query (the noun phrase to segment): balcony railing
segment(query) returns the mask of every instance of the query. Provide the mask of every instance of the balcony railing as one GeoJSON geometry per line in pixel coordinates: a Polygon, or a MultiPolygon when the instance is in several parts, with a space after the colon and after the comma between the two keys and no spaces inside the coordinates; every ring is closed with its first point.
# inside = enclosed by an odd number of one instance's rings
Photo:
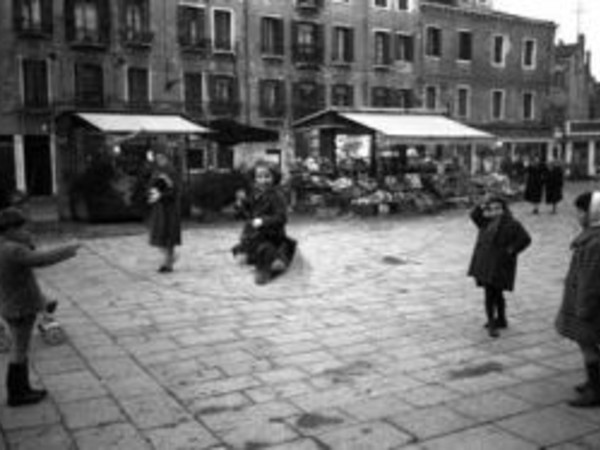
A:
{"type": "Polygon", "coordinates": [[[228,102],[216,101],[212,100],[214,101],[210,101],[209,106],[210,112],[214,115],[236,116],[239,115],[241,108],[241,103],[238,101],[232,101],[228,102]]]}
{"type": "Polygon", "coordinates": [[[18,36],[23,38],[46,39],[52,37],[52,28],[51,24],[50,24],[20,22],[16,24],[15,30],[18,36]]]}
{"type": "Polygon", "coordinates": [[[299,13],[310,14],[318,14],[321,9],[321,0],[296,0],[296,9],[299,13]]]}
{"type": "Polygon", "coordinates": [[[146,30],[124,29],[121,33],[121,39],[124,45],[130,47],[147,48],[151,47],[154,37],[154,33],[146,30]]]}
{"type": "Polygon", "coordinates": [[[181,38],[179,41],[180,48],[182,52],[186,52],[198,54],[206,54],[210,53],[212,41],[209,39],[200,38],[196,39],[185,39],[181,38]]]}
{"type": "Polygon", "coordinates": [[[315,44],[295,44],[293,47],[293,58],[294,62],[299,64],[318,65],[323,63],[323,47],[319,45],[315,44]]]}
{"type": "Polygon", "coordinates": [[[108,45],[108,41],[99,31],[91,30],[77,30],[74,34],[70,42],[71,46],[77,48],[94,49],[101,50],[106,49],[108,45]]]}

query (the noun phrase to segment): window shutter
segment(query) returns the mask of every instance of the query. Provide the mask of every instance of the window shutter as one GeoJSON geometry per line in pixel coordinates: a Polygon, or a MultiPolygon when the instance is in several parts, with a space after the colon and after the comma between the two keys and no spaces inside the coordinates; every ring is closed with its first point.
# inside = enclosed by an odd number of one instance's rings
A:
{"type": "Polygon", "coordinates": [[[345,49],[346,53],[345,58],[346,62],[353,62],[354,60],[354,29],[350,28],[349,27],[346,37],[346,45],[345,49]]]}
{"type": "Polygon", "coordinates": [[[323,25],[315,25],[314,29],[315,31],[315,43],[316,47],[315,52],[316,56],[315,58],[316,62],[323,62],[324,56],[324,29],[323,25]]]}
{"type": "Polygon", "coordinates": [[[65,0],[65,13],[64,11],[65,19],[65,29],[66,39],[69,41],[73,41],[75,38],[75,31],[74,14],[75,0],[65,0]]]}
{"type": "MultiPolygon", "coordinates": [[[[268,50],[269,41],[268,36],[268,28],[269,18],[263,17],[261,20],[260,31],[261,29],[261,53],[266,53],[268,50]]],[[[262,86],[262,81],[261,84],[262,86]]]]}
{"type": "Polygon", "coordinates": [[[298,37],[298,24],[295,20],[292,23],[292,42],[293,56],[294,60],[298,60],[300,56],[298,37]]]}
{"type": "Polygon", "coordinates": [[[23,30],[22,29],[22,20],[23,20],[21,12],[21,0],[13,0],[12,4],[13,10],[13,24],[14,30],[19,31],[23,30]]]}
{"type": "Polygon", "coordinates": [[[391,64],[391,59],[392,61],[391,54],[391,42],[390,34],[385,32],[384,36],[385,36],[383,41],[384,43],[384,63],[387,64],[391,64]]]}
{"type": "Polygon", "coordinates": [[[186,7],[179,5],[177,8],[177,23],[178,41],[180,45],[189,45],[190,43],[188,38],[187,27],[187,21],[188,11],[186,7]]]}
{"type": "Polygon", "coordinates": [[[285,42],[284,25],[284,21],[285,20],[281,19],[276,21],[275,31],[276,39],[275,46],[275,50],[276,54],[280,55],[284,55],[285,42]]]}
{"type": "Polygon", "coordinates": [[[326,107],[326,98],[325,85],[319,83],[316,87],[317,102],[316,103],[316,111],[323,109],[326,107]]]}
{"type": "Polygon", "coordinates": [[[283,115],[285,114],[286,104],[285,82],[281,80],[277,82],[277,109],[280,114],[283,115]]]}
{"type": "Polygon", "coordinates": [[[100,29],[101,41],[105,43],[110,42],[110,24],[111,20],[110,11],[110,6],[107,0],[98,0],[96,3],[98,9],[98,13],[100,25],[100,29]]]}
{"type": "Polygon", "coordinates": [[[42,0],[42,28],[45,33],[52,34],[53,30],[53,4],[52,0],[42,0]]]}

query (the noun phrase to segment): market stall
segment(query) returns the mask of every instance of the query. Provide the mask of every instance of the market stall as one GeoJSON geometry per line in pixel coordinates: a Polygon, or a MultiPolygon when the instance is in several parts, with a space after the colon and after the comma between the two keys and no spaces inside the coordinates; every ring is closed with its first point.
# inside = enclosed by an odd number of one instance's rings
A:
{"type": "Polygon", "coordinates": [[[183,174],[186,167],[186,148],[189,136],[209,134],[210,130],[178,114],[137,114],[122,112],[77,112],[62,113],[57,119],[59,182],[59,211],[61,218],[101,222],[136,219],[143,217],[146,200],[145,184],[149,171],[149,156],[153,150],[160,149],[169,152],[178,170],[183,174]]]}
{"type": "Polygon", "coordinates": [[[362,215],[407,211],[433,211],[445,205],[468,202],[488,184],[488,180],[474,183],[472,178],[484,170],[480,156],[482,149],[494,149],[496,141],[495,136],[443,116],[430,113],[390,109],[329,109],[300,120],[293,125],[298,130],[318,130],[320,134],[320,147],[305,159],[297,164],[294,183],[300,209],[308,205],[314,209],[333,208],[352,211],[362,215]]]}

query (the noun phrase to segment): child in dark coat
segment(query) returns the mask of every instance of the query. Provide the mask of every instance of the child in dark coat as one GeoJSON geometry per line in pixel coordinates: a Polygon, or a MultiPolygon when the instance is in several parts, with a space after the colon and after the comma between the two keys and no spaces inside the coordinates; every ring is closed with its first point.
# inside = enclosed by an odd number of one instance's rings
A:
{"type": "Polygon", "coordinates": [[[287,202],[280,186],[281,177],[278,171],[265,162],[259,162],[254,169],[254,185],[250,194],[239,193],[236,203],[238,213],[246,222],[242,232],[240,241],[232,250],[235,256],[244,256],[247,263],[256,266],[255,280],[257,284],[264,284],[285,271],[290,264],[295,253],[297,242],[286,235],[285,227],[287,220],[287,202]]]}
{"type": "Polygon", "coordinates": [[[485,325],[491,337],[499,337],[499,329],[507,328],[505,290],[513,291],[516,276],[517,262],[517,256],[531,244],[530,236],[521,223],[513,217],[505,200],[497,196],[486,196],[483,203],[475,207],[471,213],[471,218],[479,230],[478,236],[467,275],[474,277],[477,284],[485,290],[485,308],[487,320],[485,325]]]}
{"type": "Polygon", "coordinates": [[[29,381],[28,350],[34,325],[38,314],[47,307],[47,300],[42,293],[35,277],[34,268],[52,265],[75,256],[79,245],[75,244],[59,247],[53,250],[44,251],[33,249],[31,237],[24,228],[26,219],[22,212],[14,207],[0,211],[0,314],[9,327],[12,342],[6,379],[8,406],[17,406],[36,403],[42,400],[46,395],[46,391],[31,388],[29,381]]]}

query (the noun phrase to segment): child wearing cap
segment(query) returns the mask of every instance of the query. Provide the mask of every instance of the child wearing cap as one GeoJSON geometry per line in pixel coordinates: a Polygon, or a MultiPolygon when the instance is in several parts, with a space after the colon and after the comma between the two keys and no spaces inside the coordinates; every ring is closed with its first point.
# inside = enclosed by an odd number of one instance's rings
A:
{"type": "Polygon", "coordinates": [[[31,388],[29,380],[28,352],[33,329],[37,316],[46,306],[46,301],[37,282],[33,269],[55,264],[75,256],[79,245],[75,244],[66,245],[47,251],[33,249],[31,235],[25,230],[26,218],[19,209],[11,207],[0,211],[0,314],[8,326],[12,339],[6,378],[7,400],[9,406],[18,406],[40,402],[46,395],[46,391],[31,388]]]}
{"type": "Polygon", "coordinates": [[[499,196],[491,195],[486,195],[482,203],[476,206],[471,213],[471,219],[479,230],[468,273],[485,292],[485,309],[487,321],[485,325],[490,336],[495,338],[499,336],[499,329],[507,328],[505,291],[513,291],[516,275],[518,255],[530,245],[531,237],[520,222],[513,217],[505,200],[499,196]]]}

